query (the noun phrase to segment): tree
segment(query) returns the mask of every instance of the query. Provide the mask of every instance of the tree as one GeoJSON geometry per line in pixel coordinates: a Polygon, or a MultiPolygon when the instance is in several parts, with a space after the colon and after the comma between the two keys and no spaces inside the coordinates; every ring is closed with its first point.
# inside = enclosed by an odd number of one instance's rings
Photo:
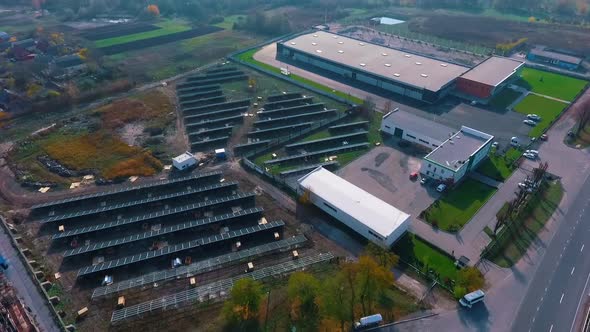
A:
{"type": "Polygon", "coordinates": [[[339,322],[342,331],[345,331],[345,325],[349,321],[351,329],[354,325],[354,311],[357,301],[355,288],[356,286],[355,282],[358,269],[356,263],[343,263],[338,273],[333,276],[326,279],[322,286],[322,305],[323,311],[326,316],[339,322]]]}
{"type": "Polygon", "coordinates": [[[152,16],[156,17],[160,16],[160,11],[158,6],[154,4],[151,4],[147,6],[147,10],[152,16]]]}
{"type": "Polygon", "coordinates": [[[287,292],[291,307],[290,316],[298,330],[305,331],[316,331],[320,321],[319,295],[320,287],[320,283],[313,275],[303,272],[294,272],[289,279],[287,292]]]}
{"type": "Polygon", "coordinates": [[[264,294],[261,283],[249,278],[245,278],[237,281],[233,286],[230,293],[230,299],[225,302],[223,310],[223,314],[231,328],[242,330],[249,330],[257,326],[257,322],[256,318],[258,317],[260,305],[264,294]]]}
{"type": "Polygon", "coordinates": [[[458,272],[457,277],[456,285],[465,288],[466,292],[471,292],[483,288],[484,284],[485,284],[485,280],[480,270],[475,267],[466,267],[458,272]]]}
{"type": "Polygon", "coordinates": [[[375,260],[368,256],[360,256],[358,263],[358,273],[356,282],[359,290],[359,298],[362,309],[363,315],[364,316],[370,315],[373,311],[376,304],[384,290],[394,283],[394,277],[392,272],[388,269],[378,264],[375,260]]]}
{"type": "Polygon", "coordinates": [[[575,134],[579,136],[583,130],[585,130],[586,126],[590,123],[590,98],[584,98],[576,107],[575,112],[578,123],[575,134]]]}
{"type": "Polygon", "coordinates": [[[377,245],[371,242],[370,242],[365,249],[365,253],[369,256],[373,258],[379,265],[389,270],[398,265],[399,259],[400,258],[391,251],[377,245]]]}

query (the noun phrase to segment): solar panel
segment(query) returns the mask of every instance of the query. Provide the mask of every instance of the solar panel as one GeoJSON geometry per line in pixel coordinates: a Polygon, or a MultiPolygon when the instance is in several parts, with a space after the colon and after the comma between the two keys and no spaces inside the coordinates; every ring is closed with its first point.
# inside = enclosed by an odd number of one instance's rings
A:
{"type": "Polygon", "coordinates": [[[184,223],[162,228],[156,231],[150,231],[132,235],[125,237],[96,243],[65,251],[63,255],[65,257],[69,257],[117,246],[164,235],[176,233],[185,230],[212,224],[237,218],[261,213],[264,209],[256,207],[254,208],[244,210],[234,213],[225,214],[186,222],[184,223]]]}
{"type": "Polygon", "coordinates": [[[162,180],[139,185],[135,186],[126,187],[109,191],[100,192],[92,194],[86,195],[77,196],[69,198],[45,203],[36,205],[31,208],[33,209],[38,209],[39,208],[53,206],[61,204],[73,202],[87,199],[94,198],[116,194],[132,191],[148,188],[154,187],[186,181],[194,179],[203,178],[221,175],[223,173],[220,171],[214,171],[216,172],[200,173],[191,175],[184,177],[166,180],[162,180]]]}
{"type": "Polygon", "coordinates": [[[188,124],[185,125],[187,132],[191,128],[196,128],[205,126],[213,124],[230,122],[230,123],[234,121],[235,120],[242,120],[244,116],[240,115],[210,120],[208,120],[196,123],[188,124]]]}
{"type": "Polygon", "coordinates": [[[360,121],[358,122],[348,123],[339,125],[331,126],[328,128],[329,130],[340,129],[356,127],[360,127],[361,126],[366,127],[369,123],[369,121],[360,121]]]}
{"type": "Polygon", "coordinates": [[[178,95],[182,95],[187,94],[191,92],[198,91],[204,91],[221,89],[221,86],[217,84],[213,85],[206,85],[194,87],[183,88],[179,88],[176,90],[178,95]]]}
{"type": "Polygon", "coordinates": [[[199,141],[191,142],[191,147],[193,148],[209,144],[227,142],[225,141],[229,140],[229,136],[225,136],[221,137],[212,139],[208,139],[199,141]]]}
{"type": "Polygon", "coordinates": [[[168,280],[176,279],[182,277],[187,277],[203,273],[212,271],[230,264],[246,260],[256,256],[260,256],[279,251],[284,251],[296,248],[307,240],[304,235],[299,235],[293,237],[243,250],[226,254],[187,265],[172,269],[154,272],[132,279],[97,288],[93,292],[92,299],[134,288],[152,284],[156,282],[160,284],[168,280]]]}
{"type": "Polygon", "coordinates": [[[308,152],[304,154],[295,155],[286,157],[269,160],[264,162],[264,164],[272,164],[299,159],[299,158],[303,158],[320,155],[332,154],[337,153],[341,151],[350,151],[357,148],[368,147],[370,143],[361,143],[357,144],[352,144],[334,148],[317,151],[312,152],[308,152]]]}
{"type": "Polygon", "coordinates": [[[285,93],[272,95],[267,97],[267,101],[270,102],[274,102],[296,98],[299,98],[303,95],[299,92],[293,92],[291,93],[285,93]]]}
{"type": "Polygon", "coordinates": [[[265,224],[261,224],[254,226],[245,228],[235,231],[230,231],[223,234],[219,234],[165,247],[161,249],[146,252],[114,260],[91,266],[84,267],[78,271],[77,277],[83,276],[107,270],[120,267],[158,257],[161,257],[202,246],[206,246],[215,243],[239,237],[277,228],[285,226],[283,221],[275,221],[265,224]]]}
{"type": "Polygon", "coordinates": [[[191,115],[184,116],[185,122],[200,118],[206,118],[215,115],[217,115],[225,113],[244,113],[248,111],[249,107],[250,106],[241,106],[243,107],[238,107],[234,108],[221,110],[202,113],[191,115]]]}
{"type": "Polygon", "coordinates": [[[198,131],[188,132],[187,133],[189,137],[191,136],[208,135],[220,132],[223,133],[232,131],[234,127],[232,126],[226,126],[224,127],[220,127],[211,129],[207,129],[198,131]]]}
{"type": "Polygon", "coordinates": [[[268,110],[273,110],[282,107],[286,104],[288,105],[291,104],[299,102],[300,103],[312,102],[313,101],[313,97],[302,97],[300,98],[295,98],[274,102],[269,102],[264,105],[264,108],[268,110]]]}
{"type": "Polygon", "coordinates": [[[270,132],[279,131],[290,130],[294,130],[300,127],[308,127],[312,126],[315,122],[305,122],[307,123],[296,124],[284,126],[270,128],[268,129],[263,129],[249,132],[247,136],[253,136],[261,134],[265,134],[270,132]]]}
{"type": "Polygon", "coordinates": [[[287,112],[293,112],[291,111],[301,110],[316,109],[321,110],[319,109],[324,109],[324,104],[322,103],[313,103],[315,104],[300,105],[291,107],[274,109],[272,110],[266,110],[266,108],[265,107],[265,111],[261,112],[262,116],[272,116],[276,114],[287,112]]]}
{"type": "Polygon", "coordinates": [[[230,187],[237,187],[238,182],[234,181],[229,182],[219,183],[213,185],[198,187],[174,193],[138,200],[110,205],[106,205],[99,208],[74,212],[55,216],[39,220],[40,223],[46,223],[64,220],[78,217],[91,215],[139,205],[180,197],[197,193],[199,193],[230,187]]]}
{"type": "Polygon", "coordinates": [[[88,233],[107,230],[116,227],[162,217],[194,210],[243,199],[256,196],[256,193],[238,193],[238,194],[217,199],[208,200],[171,209],[167,209],[138,216],[120,219],[106,223],[71,230],[59,233],[53,235],[52,239],[55,240],[88,233]]]}
{"type": "Polygon", "coordinates": [[[271,124],[275,122],[282,122],[290,120],[293,120],[301,118],[314,116],[325,115],[329,113],[333,113],[337,111],[333,109],[334,110],[326,110],[307,113],[300,114],[296,115],[281,117],[274,118],[266,120],[260,120],[255,122],[253,126],[266,125],[271,124]]]}
{"type": "Polygon", "coordinates": [[[341,135],[333,136],[327,138],[308,141],[297,143],[291,144],[284,146],[287,148],[299,148],[307,145],[311,145],[319,143],[323,143],[332,141],[337,140],[347,139],[359,136],[365,136],[369,133],[366,131],[361,131],[359,132],[341,135]]]}
{"type": "Polygon", "coordinates": [[[241,107],[250,105],[250,100],[248,99],[243,99],[241,100],[233,101],[203,106],[187,108],[183,109],[184,113],[188,112],[201,111],[211,109],[229,109],[225,107],[228,107],[233,108],[237,107],[241,107]]]}
{"type": "Polygon", "coordinates": [[[241,279],[250,278],[257,280],[283,274],[301,269],[311,265],[331,260],[335,257],[332,253],[328,252],[310,256],[302,257],[299,259],[263,268],[259,270],[243,275],[217,281],[156,299],[114,311],[111,318],[111,323],[115,324],[133,317],[158,310],[176,309],[183,305],[189,304],[202,300],[211,300],[210,295],[216,295],[223,291],[228,292],[236,281],[241,279]]]}

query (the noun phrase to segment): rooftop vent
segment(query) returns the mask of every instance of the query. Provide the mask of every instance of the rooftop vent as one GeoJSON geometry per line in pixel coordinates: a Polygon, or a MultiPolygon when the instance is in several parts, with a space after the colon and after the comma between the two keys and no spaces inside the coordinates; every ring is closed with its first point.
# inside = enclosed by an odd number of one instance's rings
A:
{"type": "Polygon", "coordinates": [[[440,66],[444,67],[448,67],[448,64],[444,63],[441,63],[440,66]]]}
{"type": "Polygon", "coordinates": [[[296,42],[292,42],[289,44],[293,45],[296,45],[296,42]]]}
{"type": "Polygon", "coordinates": [[[362,67],[365,67],[367,65],[364,63],[360,63],[361,68],[362,67]]]}
{"type": "Polygon", "coordinates": [[[398,73],[397,73],[392,74],[396,77],[400,77],[401,75],[398,73]]]}
{"type": "Polygon", "coordinates": [[[391,64],[387,63],[383,65],[387,66],[385,67],[391,67],[391,64]]]}
{"type": "Polygon", "coordinates": [[[338,36],[336,35],[333,36],[334,39],[338,39],[338,36]]]}
{"type": "Polygon", "coordinates": [[[317,38],[319,36],[316,34],[312,34],[314,35],[312,36],[317,38]]]}
{"type": "Polygon", "coordinates": [[[343,44],[344,42],[343,41],[339,41],[338,44],[343,44]]]}
{"type": "Polygon", "coordinates": [[[384,52],[380,54],[383,56],[387,56],[388,54],[384,52]]]}
{"type": "Polygon", "coordinates": [[[359,43],[360,46],[364,46],[366,44],[362,42],[359,43]]]}
{"type": "Polygon", "coordinates": [[[420,76],[425,78],[429,76],[426,74],[420,74],[422,75],[420,76]]]}
{"type": "Polygon", "coordinates": [[[422,63],[420,62],[415,62],[416,65],[422,65],[422,63]]]}
{"type": "Polygon", "coordinates": [[[312,45],[315,46],[318,44],[316,42],[312,42],[312,45]]]}
{"type": "Polygon", "coordinates": [[[317,53],[322,53],[322,50],[316,50],[317,53]]]}
{"type": "Polygon", "coordinates": [[[411,56],[410,54],[405,54],[404,56],[408,58],[412,57],[411,56]]]}
{"type": "Polygon", "coordinates": [[[345,52],[342,50],[338,50],[338,54],[339,53],[341,54],[345,52]]]}

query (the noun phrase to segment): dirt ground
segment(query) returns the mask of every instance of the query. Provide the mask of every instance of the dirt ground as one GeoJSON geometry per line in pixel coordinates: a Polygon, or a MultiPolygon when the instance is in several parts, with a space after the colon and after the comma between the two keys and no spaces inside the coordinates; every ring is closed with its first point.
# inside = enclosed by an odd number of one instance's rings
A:
{"type": "Polygon", "coordinates": [[[528,38],[528,44],[541,44],[556,48],[567,49],[584,54],[590,53],[590,33],[588,29],[566,25],[558,25],[538,23],[532,23],[501,20],[489,17],[469,15],[453,15],[435,14],[429,15],[424,13],[410,20],[410,30],[421,33],[434,35],[443,38],[483,45],[494,48],[499,43],[504,43],[523,38],[528,38]]]}

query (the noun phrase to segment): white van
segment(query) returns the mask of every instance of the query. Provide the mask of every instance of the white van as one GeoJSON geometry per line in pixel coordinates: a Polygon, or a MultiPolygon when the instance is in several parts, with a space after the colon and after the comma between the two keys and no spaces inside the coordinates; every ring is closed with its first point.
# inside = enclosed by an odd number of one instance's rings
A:
{"type": "Polygon", "coordinates": [[[459,301],[462,306],[470,308],[476,303],[477,303],[484,300],[485,294],[482,290],[478,290],[467,294],[462,298],[459,301]]]}

